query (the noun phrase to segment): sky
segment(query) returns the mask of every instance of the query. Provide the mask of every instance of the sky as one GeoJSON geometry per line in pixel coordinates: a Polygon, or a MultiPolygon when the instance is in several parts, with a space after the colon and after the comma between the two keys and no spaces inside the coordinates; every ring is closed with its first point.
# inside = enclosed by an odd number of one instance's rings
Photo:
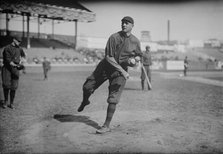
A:
{"type": "MultiPolygon", "coordinates": [[[[81,4],[96,14],[96,21],[88,23],[78,22],[78,36],[98,37],[107,38],[112,34],[120,30],[121,30],[121,19],[125,16],[131,16],[135,22],[132,33],[139,38],[141,37],[141,31],[150,31],[151,41],[167,40],[167,21],[170,20],[170,40],[180,40],[184,41],[189,39],[196,40],[205,40],[215,38],[223,40],[223,0],[150,0],[125,0],[119,1],[117,0],[113,1],[107,0],[103,1],[89,0],[80,0],[81,4]]],[[[73,22],[57,22],[54,28],[56,34],[75,35],[75,26],[73,22]]],[[[13,30],[22,29],[22,24],[16,23],[22,20],[17,17],[13,17],[14,20],[11,20],[9,28],[13,30]]],[[[50,21],[45,21],[40,27],[41,32],[52,33],[51,27],[52,25],[50,21]]],[[[36,19],[31,19],[30,31],[37,32],[37,23],[36,19]]],[[[4,28],[5,24],[1,19],[0,28],[4,28]]],[[[4,17],[0,16],[2,20],[4,17]]]]}
{"type": "Polygon", "coordinates": [[[92,23],[79,24],[79,29],[81,34],[102,37],[108,37],[110,34],[120,30],[121,26],[121,22],[122,17],[127,16],[131,16],[135,20],[135,24],[132,32],[138,37],[142,36],[141,35],[141,31],[150,31],[151,39],[155,41],[158,40],[167,40],[167,21],[170,20],[170,40],[182,40],[193,39],[198,40],[202,39],[217,38],[223,40],[223,1],[210,0],[208,1],[199,0],[195,1],[190,0],[188,1],[151,1],[153,2],[145,1],[131,1],[81,1],[80,3],[92,11],[96,13],[96,21],[92,23]]]}

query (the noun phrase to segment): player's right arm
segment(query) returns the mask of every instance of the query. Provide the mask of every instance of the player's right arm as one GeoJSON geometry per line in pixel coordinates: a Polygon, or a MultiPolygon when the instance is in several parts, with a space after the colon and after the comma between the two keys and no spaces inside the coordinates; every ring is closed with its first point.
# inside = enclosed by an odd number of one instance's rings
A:
{"type": "Polygon", "coordinates": [[[129,76],[128,72],[127,72],[118,64],[114,58],[115,57],[111,57],[107,56],[105,57],[107,61],[108,62],[119,71],[121,72],[123,76],[127,79],[129,78],[129,76]]]}

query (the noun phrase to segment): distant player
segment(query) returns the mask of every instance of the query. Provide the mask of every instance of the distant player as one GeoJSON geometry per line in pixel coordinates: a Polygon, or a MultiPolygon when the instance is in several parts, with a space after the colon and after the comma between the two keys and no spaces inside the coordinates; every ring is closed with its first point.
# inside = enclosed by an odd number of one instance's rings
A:
{"type": "Polygon", "coordinates": [[[107,114],[105,121],[102,127],[95,132],[100,134],[105,133],[110,131],[109,127],[114,113],[116,109],[116,105],[118,104],[123,90],[127,80],[129,76],[128,71],[128,66],[135,66],[135,61],[133,57],[141,56],[142,54],[140,47],[140,42],[135,36],[131,34],[132,29],[134,25],[134,21],[132,17],[126,16],[121,21],[122,31],[112,34],[109,38],[105,50],[105,58],[99,63],[94,71],[86,80],[83,86],[83,101],[78,109],[78,113],[82,111],[86,105],[90,104],[89,97],[93,94],[95,90],[99,87],[107,80],[109,80],[109,94],[107,100],[108,103],[107,114]]]}
{"type": "Polygon", "coordinates": [[[187,76],[188,66],[189,64],[187,56],[186,56],[184,60],[184,76],[187,76]]]}
{"type": "Polygon", "coordinates": [[[51,68],[51,64],[47,59],[45,56],[42,63],[44,78],[44,80],[47,80],[48,78],[48,72],[51,68]]]}
{"type": "MultiPolygon", "coordinates": [[[[150,50],[150,46],[146,46],[146,50],[143,54],[141,61],[143,66],[144,66],[145,70],[151,84],[151,70],[152,60],[150,50]]],[[[141,86],[143,91],[144,89],[144,82],[146,77],[145,75],[145,71],[144,73],[143,68],[141,68],[141,86]]],[[[151,88],[148,84],[148,90],[151,90],[151,88]]]]}

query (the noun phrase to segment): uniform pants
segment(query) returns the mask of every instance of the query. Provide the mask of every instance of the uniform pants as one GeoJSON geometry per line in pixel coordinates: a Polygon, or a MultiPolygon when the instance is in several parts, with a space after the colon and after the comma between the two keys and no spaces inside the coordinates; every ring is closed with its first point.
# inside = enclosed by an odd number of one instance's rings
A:
{"type": "MultiPolygon", "coordinates": [[[[144,65],[145,70],[151,84],[151,70],[149,65],[144,65]]],[[[144,72],[142,68],[141,69],[141,79],[142,89],[144,89],[144,82],[146,77],[144,72]]]]}
{"type": "Polygon", "coordinates": [[[99,87],[107,80],[109,80],[109,88],[108,86],[109,94],[107,100],[108,103],[112,103],[117,104],[119,101],[123,90],[126,82],[126,79],[122,76],[120,72],[118,71],[104,59],[97,65],[97,66],[95,70],[93,72],[86,80],[83,86],[84,97],[86,97],[83,99],[87,99],[89,98],[91,94],[93,94],[95,90],[99,87]]]}
{"type": "Polygon", "coordinates": [[[19,70],[18,70],[15,68],[11,68],[3,66],[2,69],[2,87],[6,89],[15,90],[18,88],[19,78],[19,70]]]}

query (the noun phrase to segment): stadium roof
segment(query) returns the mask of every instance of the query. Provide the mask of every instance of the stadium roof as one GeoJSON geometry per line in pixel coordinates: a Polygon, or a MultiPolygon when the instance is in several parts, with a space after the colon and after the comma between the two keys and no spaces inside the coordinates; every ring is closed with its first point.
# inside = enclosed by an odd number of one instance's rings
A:
{"type": "Polygon", "coordinates": [[[39,16],[45,18],[60,20],[76,21],[85,22],[91,22],[95,21],[95,13],[94,13],[79,3],[75,1],[69,0],[1,0],[0,7],[0,12],[6,13],[23,14],[33,16],[39,16]]]}

